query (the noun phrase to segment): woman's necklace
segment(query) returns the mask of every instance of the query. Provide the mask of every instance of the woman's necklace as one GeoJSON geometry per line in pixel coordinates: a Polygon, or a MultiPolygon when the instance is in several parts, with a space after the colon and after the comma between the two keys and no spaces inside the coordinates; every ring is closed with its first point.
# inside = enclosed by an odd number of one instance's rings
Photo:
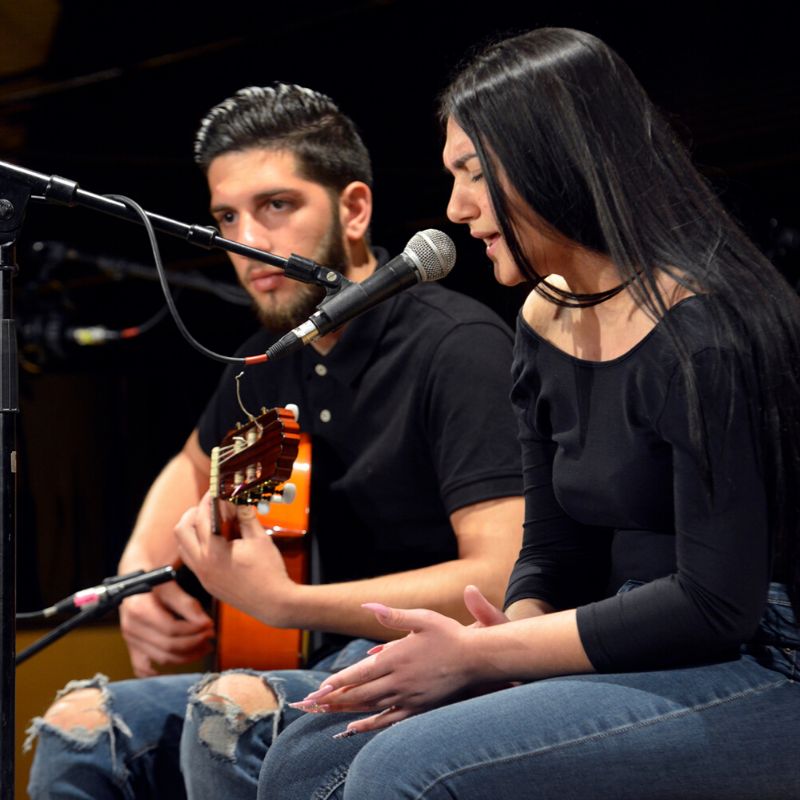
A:
{"type": "Polygon", "coordinates": [[[552,285],[544,279],[534,287],[539,294],[549,301],[559,306],[571,308],[584,308],[594,306],[614,297],[625,289],[638,278],[638,273],[619,285],[610,289],[595,293],[574,293],[552,285]]]}

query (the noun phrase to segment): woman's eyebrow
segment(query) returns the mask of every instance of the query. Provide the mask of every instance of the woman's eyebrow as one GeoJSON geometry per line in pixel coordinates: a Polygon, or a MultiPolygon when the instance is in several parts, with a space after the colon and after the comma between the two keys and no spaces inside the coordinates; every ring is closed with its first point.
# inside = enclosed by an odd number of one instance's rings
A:
{"type": "Polygon", "coordinates": [[[478,157],[476,152],[470,152],[460,156],[449,165],[443,165],[445,172],[453,172],[462,168],[471,160],[478,157]]]}

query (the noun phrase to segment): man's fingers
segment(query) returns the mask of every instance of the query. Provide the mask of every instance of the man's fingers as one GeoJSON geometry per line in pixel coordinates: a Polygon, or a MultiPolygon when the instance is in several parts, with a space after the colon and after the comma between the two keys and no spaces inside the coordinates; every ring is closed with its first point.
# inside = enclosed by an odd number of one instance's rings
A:
{"type": "Polygon", "coordinates": [[[183,632],[175,631],[169,634],[164,634],[159,631],[149,631],[135,628],[128,636],[129,641],[144,644],[157,649],[160,652],[167,653],[172,652],[180,654],[197,649],[204,643],[210,641],[214,638],[214,629],[205,629],[201,631],[187,630],[183,632]]]}
{"type": "Polygon", "coordinates": [[[159,600],[173,613],[194,626],[209,628],[213,627],[213,621],[196,598],[192,596],[175,584],[170,584],[168,589],[160,594],[159,600]]]}
{"type": "Polygon", "coordinates": [[[243,505],[236,508],[236,513],[240,534],[244,538],[264,538],[265,532],[258,518],[255,506],[243,505]]]}
{"type": "Polygon", "coordinates": [[[130,658],[133,671],[136,676],[140,678],[156,676],[157,672],[153,667],[149,658],[145,654],[140,651],[130,649],[130,658]]]}
{"type": "Polygon", "coordinates": [[[183,663],[206,654],[211,648],[213,638],[210,631],[181,636],[165,636],[158,633],[149,633],[145,637],[134,631],[126,636],[129,647],[140,651],[157,663],[183,663]]]}
{"type": "Polygon", "coordinates": [[[136,625],[146,626],[150,630],[159,631],[172,635],[183,635],[199,632],[213,627],[213,621],[203,609],[199,602],[176,583],[172,582],[156,588],[153,592],[125,599],[123,606],[123,630],[130,628],[135,632],[136,625]]]}
{"type": "Polygon", "coordinates": [[[181,516],[176,526],[182,528],[194,526],[199,508],[192,506],[185,511],[181,516]]]}

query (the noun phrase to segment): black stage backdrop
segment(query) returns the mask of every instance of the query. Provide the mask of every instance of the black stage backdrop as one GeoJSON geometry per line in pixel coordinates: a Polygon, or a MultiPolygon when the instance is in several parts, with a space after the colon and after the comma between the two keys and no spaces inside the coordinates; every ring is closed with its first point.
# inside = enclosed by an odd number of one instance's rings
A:
{"type": "MultiPolygon", "coordinates": [[[[280,80],[305,84],[330,94],[357,122],[372,153],[376,176],[373,239],[397,253],[416,230],[438,226],[454,236],[460,261],[446,284],[485,300],[511,323],[522,295],[495,285],[480,246],[448,223],[444,215],[449,186],[440,161],[442,138],[435,116],[436,96],[468,49],[495,37],[543,25],[577,26],[601,36],[621,53],[674,124],[733,212],[795,285],[798,278],[800,131],[796,93],[798,71],[790,4],[747,4],[749,11],[734,11],[729,4],[631,4],[587,2],[465,3],[403,1],[215,4],[89,0],[0,0],[0,159],[74,180],[91,192],[128,194],[149,210],[191,223],[208,223],[204,182],[191,160],[192,133],[205,110],[240,87],[280,80]]],[[[145,322],[164,305],[155,282],[97,268],[96,256],[150,265],[144,229],[85,210],[31,205],[19,248],[15,299],[21,342],[20,488],[18,550],[18,609],[35,609],[112,573],[148,484],[189,433],[221,369],[186,345],[168,319],[138,339],[93,348],[70,346],[62,333],[71,326],[100,324],[116,329],[145,322]],[[76,260],[63,258],[63,246],[84,255],[76,260]]],[[[254,326],[249,311],[208,293],[186,289],[177,301],[190,327],[206,345],[228,354],[254,326]]],[[[225,258],[161,236],[168,266],[222,281],[230,280],[225,258]]]]}

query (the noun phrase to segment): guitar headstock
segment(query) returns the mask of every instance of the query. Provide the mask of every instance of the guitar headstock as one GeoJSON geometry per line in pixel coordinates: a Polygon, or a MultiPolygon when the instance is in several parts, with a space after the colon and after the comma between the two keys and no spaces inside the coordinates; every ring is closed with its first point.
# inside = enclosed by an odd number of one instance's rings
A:
{"type": "Polygon", "coordinates": [[[211,451],[211,497],[238,504],[255,505],[269,500],[289,477],[297,454],[300,438],[299,426],[292,411],[285,408],[274,408],[269,410],[263,409],[260,415],[230,431],[220,445],[211,451]]]}

